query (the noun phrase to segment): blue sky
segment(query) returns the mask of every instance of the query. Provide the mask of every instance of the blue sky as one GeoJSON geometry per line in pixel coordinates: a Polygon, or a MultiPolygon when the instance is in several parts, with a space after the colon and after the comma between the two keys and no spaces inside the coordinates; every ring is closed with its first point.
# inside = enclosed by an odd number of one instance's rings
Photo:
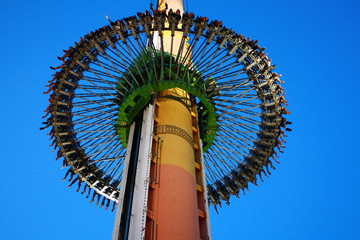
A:
{"type": "MultiPolygon", "coordinates": [[[[288,108],[292,113],[289,117],[293,130],[288,137],[285,151],[271,176],[240,198],[232,201],[230,206],[224,206],[218,215],[211,209],[211,225],[214,239],[267,239],[359,239],[358,229],[360,221],[359,134],[359,72],[360,2],[355,0],[333,1],[317,0],[289,1],[281,0],[235,1],[189,0],[189,10],[198,15],[220,20],[228,27],[239,33],[257,40],[278,66],[277,71],[283,75],[286,98],[290,104],[288,108]]],[[[51,150],[46,132],[40,131],[42,111],[47,107],[47,96],[42,94],[53,72],[49,67],[60,65],[57,57],[83,35],[107,24],[105,15],[116,20],[148,9],[150,1],[140,0],[135,3],[129,0],[38,1],[13,0],[0,2],[1,56],[0,61],[1,105],[0,159],[3,167],[1,175],[0,219],[1,239],[110,239],[115,214],[101,209],[71,188],[66,188],[67,182],[61,180],[66,171],[60,169],[62,163],[55,161],[55,154],[51,150]]]]}

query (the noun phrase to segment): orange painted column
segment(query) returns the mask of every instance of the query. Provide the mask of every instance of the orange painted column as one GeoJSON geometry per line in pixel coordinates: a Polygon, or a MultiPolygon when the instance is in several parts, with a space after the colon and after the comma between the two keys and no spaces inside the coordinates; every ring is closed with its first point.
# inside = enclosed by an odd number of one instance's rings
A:
{"type": "MultiPolygon", "coordinates": [[[[193,123],[191,113],[191,105],[188,93],[178,88],[174,88],[160,92],[157,96],[155,110],[155,131],[154,138],[157,142],[153,154],[156,159],[152,161],[150,190],[149,195],[149,214],[148,219],[152,219],[147,224],[147,233],[145,239],[168,240],[196,240],[200,239],[199,221],[199,215],[195,171],[195,162],[193,132],[193,123]]],[[[180,42],[182,38],[182,34],[177,32],[172,39],[169,31],[163,31],[163,51],[177,53],[179,49],[180,42]],[[173,40],[173,49],[171,50],[170,45],[173,40]]],[[[158,0],[158,9],[164,10],[166,4],[175,11],[178,9],[183,12],[183,0],[158,0]]]]}
{"type": "Polygon", "coordinates": [[[156,111],[157,124],[157,136],[160,142],[158,160],[158,177],[154,211],[157,225],[156,233],[157,239],[161,240],[176,239],[186,240],[200,239],[196,183],[195,172],[194,152],[193,148],[192,119],[190,111],[190,102],[188,94],[182,90],[176,88],[161,92],[157,99],[157,105],[158,111],[156,111]],[[182,100],[175,100],[171,98],[167,98],[166,95],[182,98],[182,100]]]}

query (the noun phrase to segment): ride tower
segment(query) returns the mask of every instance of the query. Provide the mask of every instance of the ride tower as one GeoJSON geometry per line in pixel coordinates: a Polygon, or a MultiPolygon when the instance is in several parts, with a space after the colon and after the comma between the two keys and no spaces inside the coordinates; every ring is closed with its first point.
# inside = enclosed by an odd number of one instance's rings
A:
{"type": "MultiPolygon", "coordinates": [[[[195,98],[175,82],[190,81],[184,74],[185,68],[191,61],[191,53],[188,49],[189,45],[183,37],[183,33],[169,30],[170,25],[165,16],[174,9],[177,18],[184,12],[182,0],[164,2],[166,1],[160,0],[154,13],[161,22],[163,30],[152,32],[152,39],[146,43],[156,54],[152,56],[158,62],[158,78],[152,79],[151,88],[160,88],[152,96],[152,100],[142,113],[143,117],[142,123],[134,122],[128,142],[132,142],[129,159],[135,154],[138,158],[133,160],[141,163],[140,159],[144,159],[143,165],[138,165],[134,175],[128,175],[128,179],[124,178],[120,201],[127,202],[127,191],[134,191],[131,205],[122,205],[118,209],[114,231],[114,239],[121,239],[125,236],[131,239],[142,239],[145,233],[145,239],[209,239],[209,230],[207,200],[202,162],[202,150],[195,98]],[[130,177],[134,179],[132,185],[126,185],[130,181],[130,177]],[[132,151],[137,145],[139,150],[132,151]],[[177,76],[174,70],[181,72],[177,76]],[[126,229],[130,229],[128,233],[122,231],[126,229]],[[135,133],[144,129],[142,133],[135,133]],[[179,65],[180,61],[184,65],[179,65]],[[147,147],[142,148],[142,144],[147,147]]],[[[150,69],[152,64],[141,62],[137,68],[150,69]]],[[[137,97],[142,98],[145,93],[140,93],[137,97]]],[[[140,74],[134,73],[141,82],[140,74]]]]}
{"type": "Polygon", "coordinates": [[[195,15],[184,11],[182,0],[159,0],[156,8],[116,21],[109,20],[109,25],[85,35],[59,59],[63,63],[58,67],[52,67],[56,72],[49,85],[50,103],[44,118],[48,115],[45,128],[52,127],[49,134],[58,153],[57,159],[63,158],[63,166],[68,168],[65,178],[92,202],[106,208],[118,206],[114,223],[113,239],[211,239],[208,208],[208,203],[217,208],[224,202],[229,205],[231,195],[237,197],[249,187],[249,183],[257,185],[257,180],[270,174],[269,167],[274,168],[272,159],[277,162],[277,152],[282,152],[284,131],[289,129],[284,115],[289,113],[283,105],[287,105],[281,85],[280,75],[273,71],[275,67],[256,41],[245,37],[223,26],[222,22],[195,15]]]}

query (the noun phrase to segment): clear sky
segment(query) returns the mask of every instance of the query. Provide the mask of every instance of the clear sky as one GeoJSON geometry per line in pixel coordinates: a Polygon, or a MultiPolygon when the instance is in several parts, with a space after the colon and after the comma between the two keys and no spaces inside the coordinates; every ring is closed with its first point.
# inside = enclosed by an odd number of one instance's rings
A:
{"type": "MultiPolygon", "coordinates": [[[[288,118],[293,123],[281,161],[272,175],[239,199],[232,200],[231,205],[222,207],[218,215],[211,209],[211,226],[214,239],[268,240],[309,239],[359,239],[360,209],[359,105],[360,5],[359,0],[274,0],[240,1],[188,0],[188,10],[198,15],[220,20],[228,27],[243,35],[256,39],[278,66],[277,71],[283,75],[286,98],[290,104],[288,108],[292,113],[288,118]]],[[[12,0],[0,2],[0,41],[1,45],[0,72],[0,113],[0,160],[2,165],[0,191],[0,238],[5,240],[110,239],[114,217],[114,213],[101,209],[71,188],[66,188],[68,183],[61,180],[66,171],[60,169],[62,163],[56,161],[45,131],[40,131],[43,112],[48,104],[48,97],[42,93],[53,72],[49,67],[61,65],[57,57],[83,35],[107,24],[106,15],[115,20],[149,9],[150,0],[121,0],[36,1],[12,0]]]]}

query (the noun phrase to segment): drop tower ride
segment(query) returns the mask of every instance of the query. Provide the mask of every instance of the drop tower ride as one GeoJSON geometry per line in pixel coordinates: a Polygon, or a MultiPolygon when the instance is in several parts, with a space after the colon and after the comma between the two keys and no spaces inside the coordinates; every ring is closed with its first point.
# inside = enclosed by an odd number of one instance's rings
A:
{"type": "Polygon", "coordinates": [[[112,239],[211,239],[209,223],[208,203],[217,207],[223,202],[229,204],[231,195],[236,197],[251,184],[257,185],[257,180],[270,174],[269,167],[274,169],[271,158],[276,162],[277,152],[282,152],[285,131],[289,122],[282,116],[289,113],[283,105],[287,105],[279,77],[264,51],[255,41],[236,33],[216,20],[210,21],[205,17],[196,17],[191,13],[184,12],[182,0],[159,0],[156,8],[114,22],[84,36],[60,58],[62,65],[52,68],[57,71],[49,84],[50,104],[46,111],[46,127],[52,127],[49,134],[58,152],[57,158],[63,159],[63,166],[68,168],[65,178],[80,191],[98,205],[107,207],[118,205],[112,239]]]}

